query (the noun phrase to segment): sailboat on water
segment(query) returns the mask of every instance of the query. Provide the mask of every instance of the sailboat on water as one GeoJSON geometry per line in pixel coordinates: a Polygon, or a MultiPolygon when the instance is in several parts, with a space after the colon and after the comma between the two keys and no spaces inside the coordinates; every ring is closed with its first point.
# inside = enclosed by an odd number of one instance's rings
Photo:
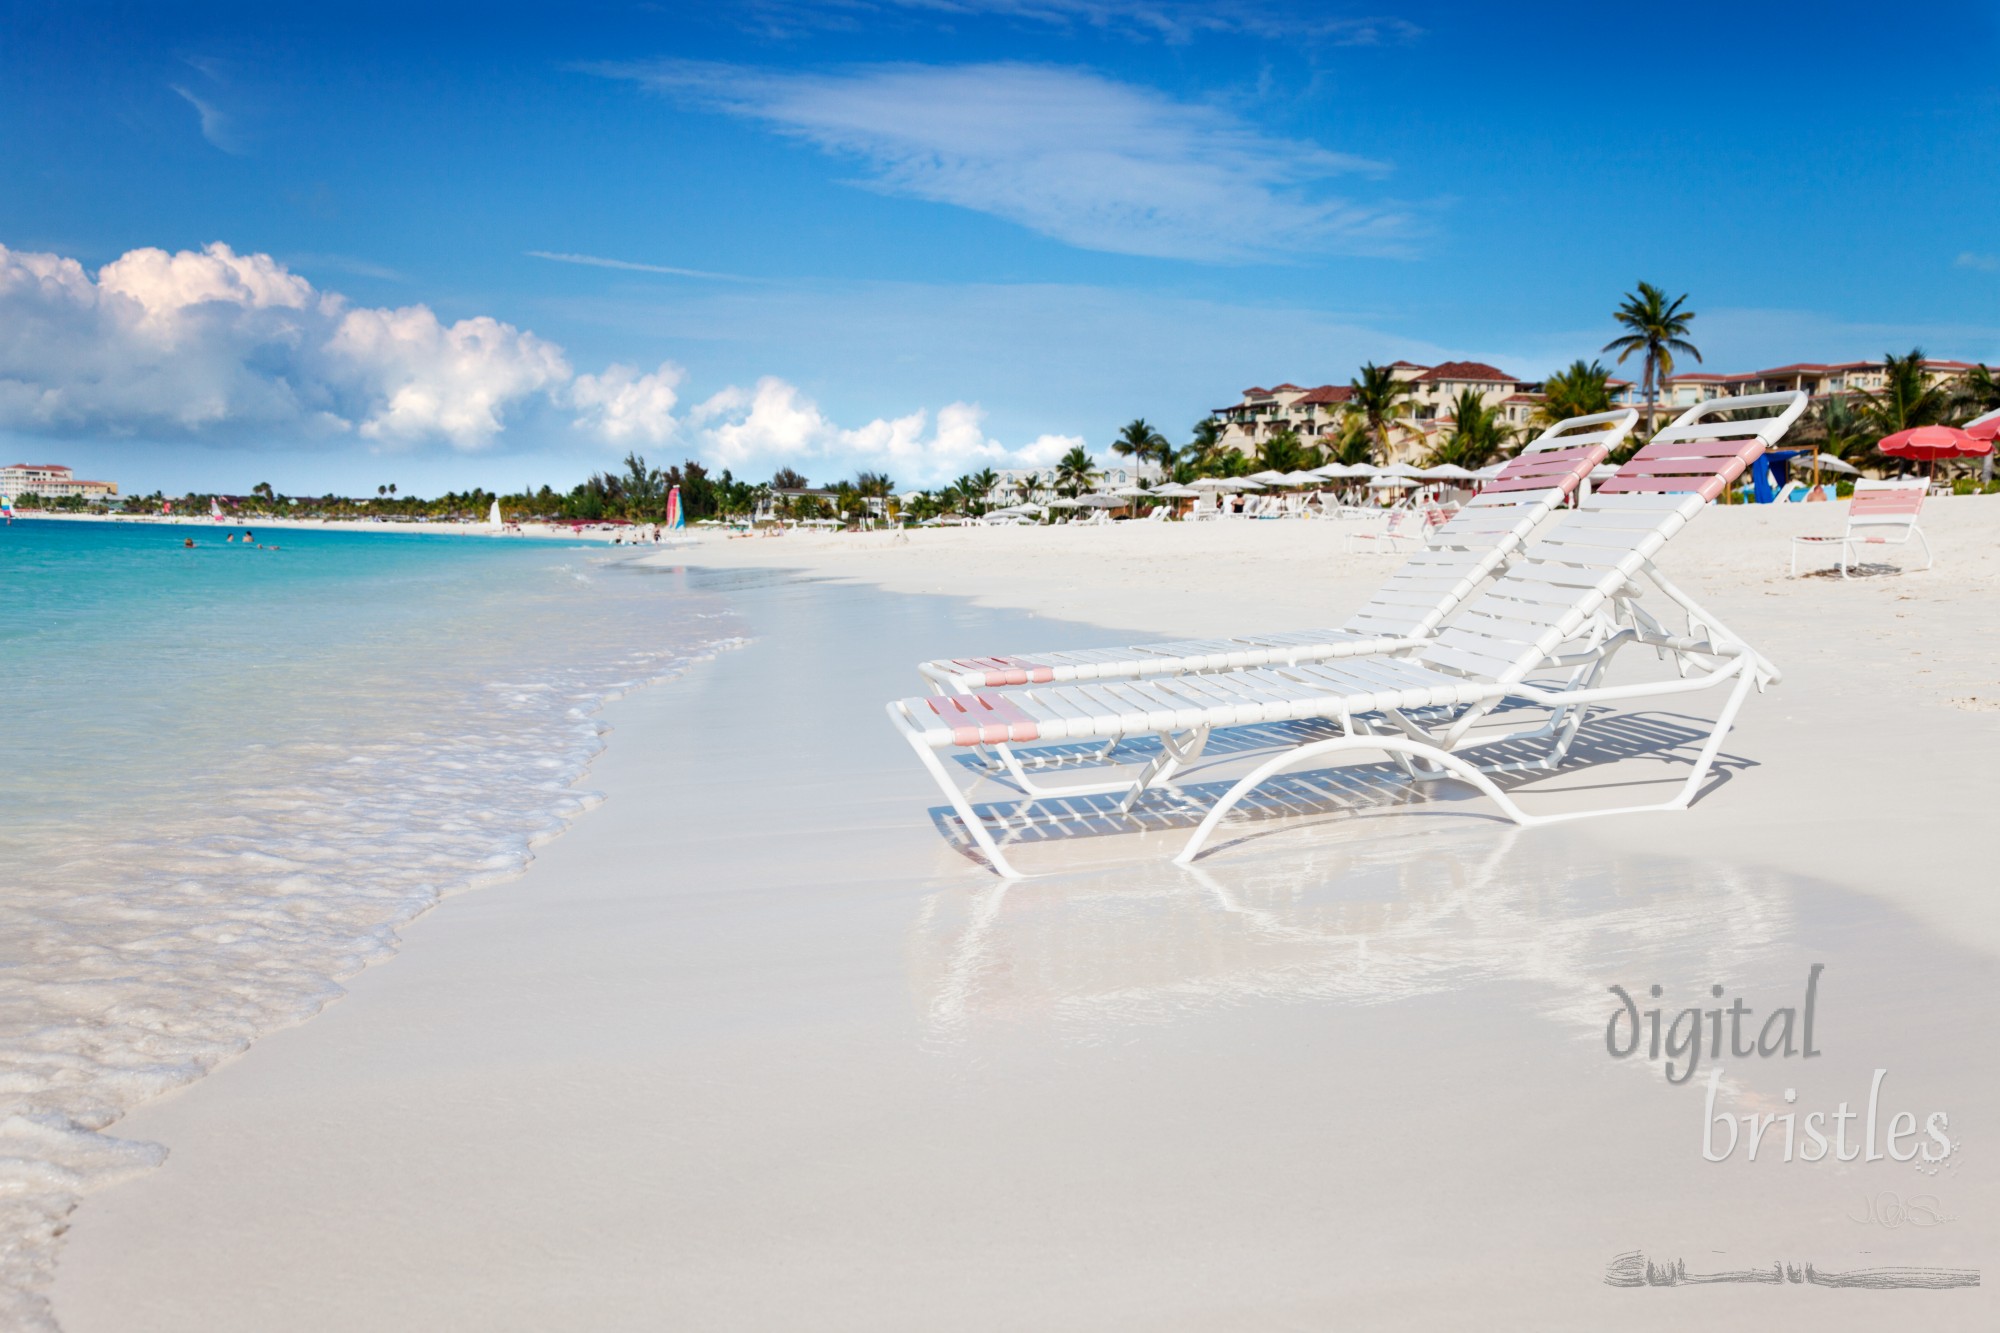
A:
{"type": "Polygon", "coordinates": [[[495,498],[491,506],[488,518],[488,524],[496,528],[503,526],[503,519],[499,500],[495,498]]]}

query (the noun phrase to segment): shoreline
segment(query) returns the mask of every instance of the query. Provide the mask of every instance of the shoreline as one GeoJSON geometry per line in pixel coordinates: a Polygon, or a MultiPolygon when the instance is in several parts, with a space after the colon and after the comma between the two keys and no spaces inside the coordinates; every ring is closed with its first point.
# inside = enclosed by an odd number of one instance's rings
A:
{"type": "MultiPolygon", "coordinates": [[[[579,530],[556,524],[511,524],[497,530],[485,522],[427,522],[359,519],[317,519],[269,517],[216,519],[206,515],[126,515],[61,513],[16,510],[16,519],[25,520],[148,525],[229,531],[241,529],[312,530],[382,533],[416,533],[496,539],[515,538],[577,540],[614,544],[612,538],[627,529],[585,525],[579,530]]],[[[688,532],[656,544],[663,549],[701,542],[704,538],[688,532]]]]}
{"type": "MultiPolygon", "coordinates": [[[[19,888],[9,899],[8,1096],[1,1305],[7,1327],[44,1327],[35,1310],[75,1208],[122,1176],[154,1169],[160,1146],[132,1136],[127,1122],[161,1093],[192,1086],[277,1031],[309,1022],[365,971],[399,952],[402,931],[447,898],[512,880],[599,799],[588,779],[606,744],[602,708],[734,649],[739,639],[710,599],[660,600],[655,579],[589,548],[511,556],[499,548],[366,546],[366,559],[330,561],[305,584],[253,580],[266,604],[244,602],[240,578],[167,599],[165,618],[224,599],[245,611],[182,654],[153,657],[155,702],[261,687],[256,702],[153,743],[174,769],[167,786],[93,784],[87,808],[74,799],[6,830],[19,888]],[[331,630],[303,642],[272,638],[290,593],[331,581],[363,598],[365,620],[344,620],[337,596],[317,602],[327,623],[394,635],[393,644],[331,630]],[[402,616],[376,604],[385,586],[402,616]]],[[[147,584],[145,557],[38,566],[68,576],[54,591],[83,601],[76,625],[127,624],[92,589],[147,584]]],[[[107,697],[85,679],[39,689],[50,716],[67,715],[59,700],[107,697]]],[[[57,748],[20,718],[13,737],[32,755],[57,748]]],[[[129,556],[145,540],[120,537],[89,549],[129,556]]],[[[30,673],[64,662],[48,653],[21,659],[30,673]]],[[[68,551],[72,543],[43,541],[30,551],[68,551]]]]}
{"type": "MultiPolygon", "coordinates": [[[[1696,1315],[1603,1286],[1602,1264],[1634,1243],[1838,1257],[1840,1244],[1890,1256],[1960,1257],[1984,1236],[1892,1237],[1811,1228],[1846,1197],[1832,1176],[1709,1178],[1677,1152],[1633,1154],[1632,1143],[1680,1145],[1696,1108],[1603,1059],[1590,1018],[1565,1019],[1572,993],[1657,976],[1678,986],[1717,977],[1761,995],[1831,957],[1846,1006],[1822,1019],[1839,1087],[1912,1020],[1904,1008],[1856,1009],[1857,957],[1929,962],[1937,995],[1956,996],[1982,966],[1921,924],[1809,881],[1730,868],[1734,820],[1710,816],[1761,798],[1755,771],[1658,826],[1671,851],[1632,837],[1529,832],[1385,809],[1383,820],[1319,821],[1185,879],[1149,853],[1005,886],[948,848],[923,813],[937,802],[875,705],[915,685],[905,663],[974,635],[1055,648],[1104,642],[1105,628],[826,580],[825,569],[762,574],[736,567],[714,577],[746,583],[748,648],[605,710],[614,734],[592,775],[607,801],[517,877],[414,922],[393,965],[368,969],[338,1004],[132,1118],[174,1154],[157,1173],[97,1197],[79,1214],[54,1293],[67,1329],[227,1329],[660,1327],[888,1330],[1323,1325],[1456,1329],[1469,1308],[1534,1315],[1537,1327],[1678,1329],[1696,1315]],[[1599,1182],[1583,1210],[1545,1172],[1549,1130],[1568,1146],[1565,1179],[1599,1182]],[[1794,943],[1768,958],[1722,927],[1745,912],[1794,943]],[[740,734],[749,707],[764,709],[759,737],[800,737],[783,765],[740,734]],[[1376,997],[1386,964],[1421,961],[1436,978],[1376,997]],[[1410,1162],[1457,1182],[1448,1211],[1428,1207],[1410,1162]],[[817,664],[813,689],[785,688],[800,654],[817,664]],[[1328,874],[1324,909],[1297,895],[1328,874]]],[[[1771,1327],[1782,1291],[1699,1313],[1721,1329],[1771,1327]]],[[[1872,1327],[1880,1311],[1854,1302],[1813,1314],[1826,1329],[1872,1327]]],[[[1899,1056],[1897,1087],[1930,1090],[1934,1063],[1899,1056]]],[[[1977,1290],[1943,1296],[1961,1313],[1991,1305],[1977,1290]]],[[[1747,722],[1738,748],[1777,766],[1747,722]]]]}

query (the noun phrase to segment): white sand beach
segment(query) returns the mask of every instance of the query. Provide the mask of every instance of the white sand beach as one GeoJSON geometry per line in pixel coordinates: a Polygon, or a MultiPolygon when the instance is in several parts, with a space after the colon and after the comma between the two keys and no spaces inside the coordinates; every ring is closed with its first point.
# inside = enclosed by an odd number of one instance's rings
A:
{"type": "MultiPolygon", "coordinates": [[[[1023,857],[1043,878],[1004,884],[940,831],[938,795],[881,713],[885,700],[919,692],[918,659],[1338,623],[1398,558],[1344,553],[1337,525],[1300,522],[958,530],[719,541],[656,556],[740,612],[751,643],[609,708],[610,741],[589,780],[607,799],[512,880],[444,901],[324,1012],[131,1115],[111,1132],[166,1145],[165,1166],[86,1200],[62,1250],[53,1308],[67,1331],[394,1329],[1012,1330],[1565,1329],[1993,1328],[1991,1288],[1880,1292],[1785,1281],[1628,1289],[1606,1283],[1607,1265],[1628,1252],[1695,1270],[1991,1268],[2000,1225],[1989,1140],[2000,1066],[1978,1023],[2000,977],[2000,908],[1990,890],[2000,699],[2000,499],[1940,499],[1926,513],[1934,570],[1788,579],[1785,537],[1837,526],[1840,506],[1712,507],[1661,562],[1785,671],[1726,740],[1724,775],[1690,811],[1515,830],[1464,789],[1411,798],[1386,787],[1339,809],[1262,822],[1186,871],[1170,865],[1171,831],[1048,843],[1023,857]],[[1882,1068],[1882,1112],[1947,1110],[1966,1147],[1933,1174],[1890,1162],[1702,1161],[1702,1079],[1669,1088],[1654,1065],[1606,1056],[1610,987],[1665,986],[1667,1006],[1708,1005],[1711,983],[1763,1010],[1795,1003],[1820,963],[1819,1060],[1721,1060],[1736,1110],[1862,1104],[1882,1068]]],[[[1672,782],[1675,764],[1640,755],[1618,780],[1672,782]]],[[[1540,799],[1573,800],[1592,777],[1562,774],[1540,799]]],[[[1655,712],[1714,712],[1703,697],[1655,712]]]]}

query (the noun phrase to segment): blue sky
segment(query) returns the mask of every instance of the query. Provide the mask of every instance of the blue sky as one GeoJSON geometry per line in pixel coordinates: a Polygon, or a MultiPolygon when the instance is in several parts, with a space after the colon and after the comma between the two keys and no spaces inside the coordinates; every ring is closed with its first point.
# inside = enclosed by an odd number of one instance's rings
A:
{"type": "Polygon", "coordinates": [[[1616,299],[1641,278],[1689,295],[1706,364],[1725,371],[1923,346],[1934,355],[2000,360],[2000,104],[1994,7],[1946,2],[1909,17],[1873,6],[1332,7],[1112,0],[758,0],[743,4],[345,5],[335,14],[236,4],[9,6],[0,98],[0,450],[111,476],[129,489],[324,489],[570,483],[635,447],[657,459],[701,456],[757,476],[787,462],[822,480],[867,465],[922,483],[986,462],[1036,461],[1142,414],[1176,434],[1250,383],[1345,381],[1363,359],[1474,357],[1531,378],[1603,345],[1616,299]]]}

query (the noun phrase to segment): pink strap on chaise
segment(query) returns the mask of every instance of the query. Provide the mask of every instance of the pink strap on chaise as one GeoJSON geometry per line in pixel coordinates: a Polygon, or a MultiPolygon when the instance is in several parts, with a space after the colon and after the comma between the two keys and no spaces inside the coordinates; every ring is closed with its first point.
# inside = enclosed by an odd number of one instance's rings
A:
{"type": "Polygon", "coordinates": [[[1023,743],[1038,740],[1038,725],[1016,706],[1000,695],[947,695],[927,697],[926,702],[952,728],[954,745],[966,746],[1012,742],[1023,743]]]}

